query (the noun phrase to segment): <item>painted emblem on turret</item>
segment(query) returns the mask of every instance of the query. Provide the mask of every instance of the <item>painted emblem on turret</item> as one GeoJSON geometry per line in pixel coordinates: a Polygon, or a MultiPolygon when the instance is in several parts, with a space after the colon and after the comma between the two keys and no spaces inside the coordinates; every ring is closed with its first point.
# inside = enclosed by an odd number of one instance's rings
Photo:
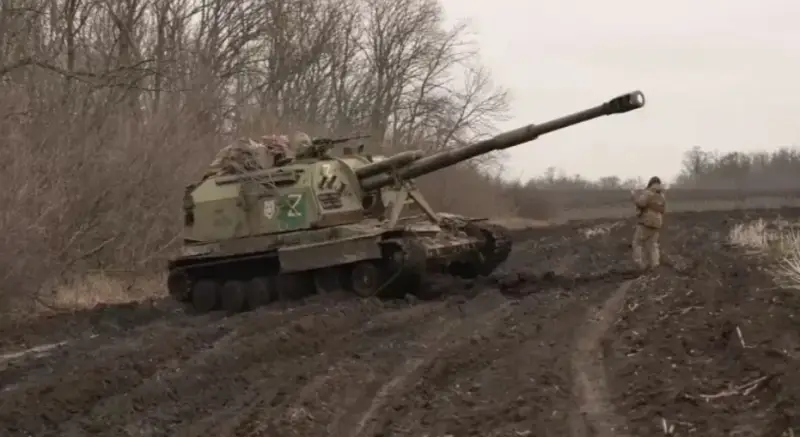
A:
{"type": "Polygon", "coordinates": [[[272,219],[276,212],[276,203],[275,199],[266,199],[263,204],[263,215],[268,219],[272,219]]]}

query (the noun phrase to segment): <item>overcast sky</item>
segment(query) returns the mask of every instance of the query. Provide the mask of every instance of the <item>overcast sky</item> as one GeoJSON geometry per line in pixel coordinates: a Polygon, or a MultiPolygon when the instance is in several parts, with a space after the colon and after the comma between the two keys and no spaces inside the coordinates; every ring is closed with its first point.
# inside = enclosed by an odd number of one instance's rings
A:
{"type": "Polygon", "coordinates": [[[511,149],[510,176],[532,177],[553,166],[592,178],[612,174],[628,177],[657,175],[670,179],[678,173],[683,152],[694,145],[721,151],[771,149],[800,143],[800,2],[789,0],[674,0],[661,2],[634,0],[443,0],[449,19],[467,19],[480,44],[484,63],[490,67],[496,83],[511,90],[512,119],[501,127],[510,128],[591,106],[628,91],[641,89],[647,97],[646,107],[637,111],[598,119],[577,127],[547,135],[534,142],[511,149]]]}

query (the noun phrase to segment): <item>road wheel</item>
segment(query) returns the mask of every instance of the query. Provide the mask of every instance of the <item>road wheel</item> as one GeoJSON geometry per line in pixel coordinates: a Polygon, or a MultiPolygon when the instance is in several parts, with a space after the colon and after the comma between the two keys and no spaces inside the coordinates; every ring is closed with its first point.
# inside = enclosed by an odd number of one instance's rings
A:
{"type": "Polygon", "coordinates": [[[219,286],[214,280],[204,279],[196,282],[192,288],[192,294],[191,298],[192,304],[195,310],[201,313],[205,313],[217,309],[219,302],[219,286]]]}
{"type": "Polygon", "coordinates": [[[239,313],[245,309],[246,297],[244,284],[240,281],[236,280],[231,280],[225,282],[221,290],[221,304],[223,309],[230,314],[239,313]]]}
{"type": "Polygon", "coordinates": [[[189,294],[189,280],[185,272],[181,270],[174,270],[169,272],[167,280],[167,286],[169,294],[176,300],[180,301],[184,301],[188,300],[189,294]]]}
{"type": "Polygon", "coordinates": [[[375,296],[382,286],[382,280],[381,269],[375,262],[369,261],[361,261],[352,266],[349,273],[348,288],[357,295],[364,298],[375,296]]]}
{"type": "Polygon", "coordinates": [[[270,303],[275,298],[274,282],[271,278],[265,277],[256,277],[249,281],[246,287],[246,303],[248,308],[252,310],[270,303]]]}

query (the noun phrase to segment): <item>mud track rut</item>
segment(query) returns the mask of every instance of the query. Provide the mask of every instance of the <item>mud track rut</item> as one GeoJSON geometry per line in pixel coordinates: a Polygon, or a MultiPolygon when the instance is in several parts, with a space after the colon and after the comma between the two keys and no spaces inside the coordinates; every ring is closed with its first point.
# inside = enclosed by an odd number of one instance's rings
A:
{"type": "Polygon", "coordinates": [[[633,284],[632,279],[621,284],[599,309],[590,309],[587,313],[587,320],[577,333],[572,361],[573,379],[573,391],[578,407],[570,419],[570,428],[572,437],[581,437],[596,436],[601,437],[626,436],[627,425],[624,418],[617,414],[610,400],[610,393],[602,354],[601,343],[615,320],[625,300],[626,294],[633,284]]]}
{"type": "MultiPolygon", "coordinates": [[[[425,302],[358,300],[333,294],[320,297],[287,308],[273,307],[233,317],[187,316],[167,301],[143,306],[111,307],[0,331],[0,428],[5,436],[355,436],[587,436],[654,435],[661,432],[660,417],[672,415],[679,431],[698,430],[705,435],[716,435],[713,420],[691,422],[693,415],[709,414],[702,406],[689,411],[675,406],[675,397],[657,397],[677,384],[687,392],[710,389],[701,375],[678,381],[664,379],[663,356],[630,352],[643,331],[655,337],[652,320],[630,309],[645,306],[643,296],[690,279],[671,268],[648,278],[632,280],[622,268],[628,258],[630,223],[608,220],[529,232],[518,237],[514,252],[502,272],[476,283],[448,281],[449,298],[425,302]],[[25,349],[45,345],[36,352],[25,349]]],[[[698,214],[676,217],[671,239],[664,242],[665,251],[675,259],[691,259],[699,245],[719,236],[731,215],[698,214]]],[[[786,429],[797,417],[783,407],[780,420],[761,414],[765,429],[786,429]]],[[[779,407],[794,395],[781,392],[760,398],[763,406],[779,407]]],[[[793,381],[792,367],[784,362],[781,382],[793,381]]],[[[707,280],[721,283],[732,278],[709,274],[707,280]]],[[[656,314],[671,311],[652,304],[656,314]]],[[[657,338],[669,343],[670,331],[657,338]]],[[[800,340],[783,336],[785,344],[800,340]]]]}

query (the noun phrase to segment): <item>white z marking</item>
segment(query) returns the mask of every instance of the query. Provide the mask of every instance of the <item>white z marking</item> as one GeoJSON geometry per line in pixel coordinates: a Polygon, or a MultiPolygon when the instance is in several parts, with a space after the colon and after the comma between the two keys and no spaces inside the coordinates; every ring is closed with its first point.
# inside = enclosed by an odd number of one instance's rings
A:
{"type": "Polygon", "coordinates": [[[301,217],[302,215],[297,209],[302,199],[303,194],[289,194],[287,196],[289,200],[289,211],[287,211],[287,217],[301,217]]]}

